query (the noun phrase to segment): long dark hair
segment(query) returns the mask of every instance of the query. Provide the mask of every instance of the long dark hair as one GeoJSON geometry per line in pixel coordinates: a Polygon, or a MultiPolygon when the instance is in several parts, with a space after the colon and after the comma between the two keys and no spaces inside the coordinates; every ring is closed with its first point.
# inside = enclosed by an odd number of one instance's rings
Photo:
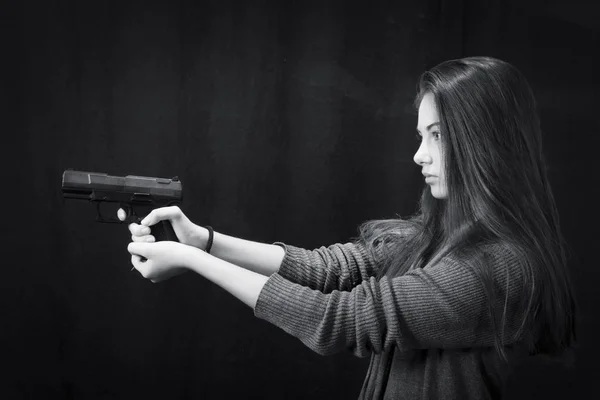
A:
{"type": "MultiPolygon", "coordinates": [[[[463,254],[483,244],[500,243],[522,262],[522,275],[526,282],[521,314],[523,318],[517,336],[536,330],[540,334],[529,347],[531,353],[559,354],[574,345],[576,304],[568,269],[568,246],[560,230],[558,213],[547,174],[547,168],[542,149],[542,136],[535,98],[529,84],[519,70],[509,63],[489,57],[471,57],[443,62],[420,76],[415,104],[417,109],[425,94],[432,93],[440,119],[442,156],[448,194],[446,199],[433,198],[428,184],[422,192],[418,212],[406,218],[368,221],[359,226],[360,238],[372,252],[384,242],[387,250],[377,277],[398,276],[413,268],[421,268],[449,254],[463,254]]],[[[502,333],[506,319],[506,305],[500,321],[495,305],[496,293],[489,266],[482,260],[472,266],[482,284],[489,301],[489,309],[495,336],[495,349],[506,362],[502,333]]]]}

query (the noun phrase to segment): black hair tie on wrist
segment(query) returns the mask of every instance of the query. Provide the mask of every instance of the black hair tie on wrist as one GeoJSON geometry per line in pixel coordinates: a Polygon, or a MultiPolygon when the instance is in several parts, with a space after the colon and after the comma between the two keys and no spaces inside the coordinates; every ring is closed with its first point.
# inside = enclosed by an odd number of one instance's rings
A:
{"type": "Polygon", "coordinates": [[[212,227],[210,226],[205,226],[209,233],[209,236],[205,252],[209,254],[213,243],[214,235],[214,231],[212,227]]]}

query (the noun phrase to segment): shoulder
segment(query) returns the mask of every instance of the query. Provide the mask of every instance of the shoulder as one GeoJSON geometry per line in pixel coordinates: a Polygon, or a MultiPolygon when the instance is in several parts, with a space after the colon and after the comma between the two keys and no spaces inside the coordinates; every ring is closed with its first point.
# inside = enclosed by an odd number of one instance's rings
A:
{"type": "Polygon", "coordinates": [[[486,242],[462,248],[443,257],[446,262],[464,267],[470,269],[475,268],[485,274],[501,275],[512,274],[510,275],[519,274],[523,272],[527,263],[525,254],[512,244],[500,241],[494,241],[490,242],[486,242]]]}
{"type": "Polygon", "coordinates": [[[481,251],[484,257],[490,265],[498,266],[504,269],[512,270],[517,269],[521,269],[527,260],[525,254],[517,247],[509,243],[498,241],[490,243],[481,246],[481,251]]]}
{"type": "Polygon", "coordinates": [[[452,254],[449,258],[454,262],[469,270],[485,280],[489,279],[501,288],[505,288],[510,287],[510,291],[516,290],[520,290],[528,283],[531,270],[525,255],[520,249],[509,243],[497,241],[480,244],[469,248],[460,252],[460,254],[452,254]]]}
{"type": "Polygon", "coordinates": [[[489,263],[499,264],[514,263],[522,261],[522,256],[518,248],[511,244],[500,240],[493,241],[488,241],[465,247],[456,252],[452,252],[449,256],[450,260],[467,262],[472,261],[485,261],[489,263]]]}

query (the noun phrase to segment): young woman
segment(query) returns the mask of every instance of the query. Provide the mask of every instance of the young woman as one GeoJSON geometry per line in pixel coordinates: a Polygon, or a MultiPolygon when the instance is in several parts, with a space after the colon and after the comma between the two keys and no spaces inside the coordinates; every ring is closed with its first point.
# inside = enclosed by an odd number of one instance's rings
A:
{"type": "Polygon", "coordinates": [[[367,221],[361,227],[358,239],[309,251],[282,243],[262,244],[214,232],[210,253],[205,251],[211,231],[193,223],[176,207],[155,209],[138,224],[129,225],[133,241],[128,248],[133,266],[146,278],[157,282],[189,270],[201,274],[252,307],[255,315],[278,326],[323,356],[348,349],[360,357],[372,357],[360,395],[360,399],[501,399],[507,376],[517,359],[538,353],[558,355],[575,344],[575,303],[569,276],[565,246],[543,156],[540,123],[533,94],[523,75],[511,64],[490,57],[472,57],[443,62],[421,75],[415,105],[418,109],[417,135],[421,145],[413,158],[426,179],[419,212],[409,218],[367,221]],[[149,228],[160,221],[169,219],[180,242],[155,242],[149,228]]]}

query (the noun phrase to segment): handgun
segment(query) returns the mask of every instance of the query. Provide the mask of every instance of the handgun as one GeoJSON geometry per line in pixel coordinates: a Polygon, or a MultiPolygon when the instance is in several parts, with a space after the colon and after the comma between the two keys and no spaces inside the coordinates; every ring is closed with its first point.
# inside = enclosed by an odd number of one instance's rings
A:
{"type": "MultiPolygon", "coordinates": [[[[134,222],[139,224],[144,216],[153,209],[182,203],[183,197],[183,190],[182,183],[177,176],[170,178],[162,178],[130,175],[124,176],[115,176],[104,173],[89,172],[68,169],[63,172],[62,181],[62,188],[63,198],[68,199],[87,200],[97,205],[97,216],[96,221],[106,223],[130,224],[134,222]],[[103,216],[99,206],[103,203],[118,203],[126,214],[126,219],[122,221],[115,217],[108,217],[103,216]]],[[[179,241],[169,221],[162,221],[150,227],[152,235],[159,241],[179,241]]]]}

